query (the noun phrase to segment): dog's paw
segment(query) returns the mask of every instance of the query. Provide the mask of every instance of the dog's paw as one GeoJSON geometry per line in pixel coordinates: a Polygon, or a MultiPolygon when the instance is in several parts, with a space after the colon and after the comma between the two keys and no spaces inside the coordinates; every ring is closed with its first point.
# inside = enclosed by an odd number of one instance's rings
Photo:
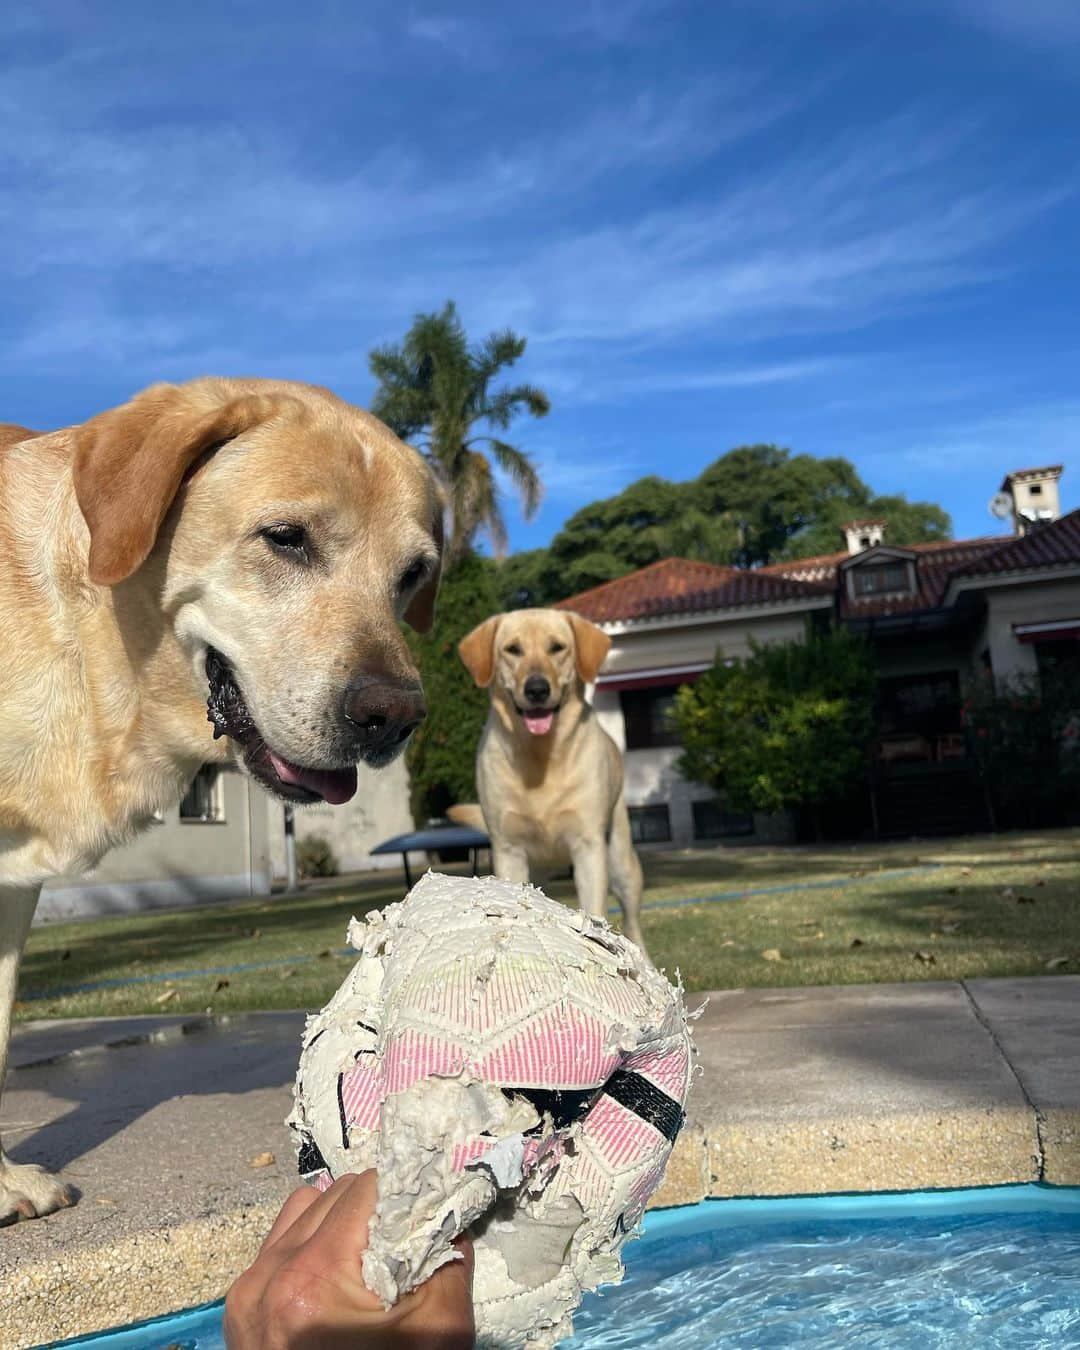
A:
{"type": "Polygon", "coordinates": [[[71,1189],[37,1165],[16,1165],[4,1159],[0,1161],[0,1226],[11,1224],[20,1220],[40,1217],[73,1204],[75,1197],[71,1189]]]}

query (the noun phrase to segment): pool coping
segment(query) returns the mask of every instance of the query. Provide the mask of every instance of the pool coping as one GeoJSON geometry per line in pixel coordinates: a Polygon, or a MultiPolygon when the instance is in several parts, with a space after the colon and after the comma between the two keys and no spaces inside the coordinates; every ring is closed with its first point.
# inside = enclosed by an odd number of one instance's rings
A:
{"type": "MultiPolygon", "coordinates": [[[[656,1210],[723,1198],[942,1192],[1030,1183],[1080,1184],[1080,976],[803,989],[732,990],[710,995],[695,1029],[703,1072],[692,1093],[688,1119],[653,1205],[656,1210]]],[[[0,1232],[0,1350],[51,1343],[215,1301],[250,1260],[293,1182],[276,1090],[269,1107],[265,1091],[231,1099],[233,1129],[248,1127],[252,1135],[211,1186],[191,1168],[179,1180],[167,1175],[171,1159],[134,1134],[142,1173],[156,1170],[164,1201],[123,1213],[110,1227],[92,1213],[96,1158],[122,1144],[122,1137],[91,1153],[79,1183],[85,1194],[77,1209],[0,1232]],[[283,1163],[254,1174],[248,1169],[258,1131],[272,1128],[283,1135],[274,1145],[283,1163]]],[[[96,1022],[79,1033],[54,1024],[22,1037],[23,1057],[8,1093],[53,1072],[67,1074],[66,1056],[114,1054],[100,1047],[112,1034],[120,1047],[133,1043],[132,1027],[96,1022]]],[[[259,1028],[278,1028],[281,1084],[290,1082],[296,1059],[290,1014],[251,1014],[218,1028],[222,1037],[260,1037],[259,1028]]],[[[134,1019],[176,1057],[194,1047],[188,1018],[134,1019]]],[[[165,1141],[189,1125],[206,1100],[179,1097],[157,1107],[165,1141]]]]}

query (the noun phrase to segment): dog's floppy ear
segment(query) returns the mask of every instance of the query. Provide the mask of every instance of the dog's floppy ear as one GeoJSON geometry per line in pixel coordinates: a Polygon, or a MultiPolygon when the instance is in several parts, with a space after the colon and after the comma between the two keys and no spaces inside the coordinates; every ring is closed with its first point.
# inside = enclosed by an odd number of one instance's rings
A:
{"type": "Polygon", "coordinates": [[[496,632],[502,615],[495,615],[483,622],[475,628],[459,643],[458,650],[461,659],[474,678],[476,684],[482,688],[490,685],[494,672],[494,647],[496,632]]]}
{"type": "Polygon", "coordinates": [[[575,644],[575,661],[578,674],[584,683],[593,684],[611,646],[611,638],[594,624],[573,613],[567,615],[573,629],[575,644]]]}
{"type": "Polygon", "coordinates": [[[444,545],[443,501],[436,493],[432,533],[439,555],[439,562],[433,570],[431,575],[411,599],[403,617],[412,629],[420,633],[427,633],[431,628],[434,621],[435,604],[440,582],[444,545]]]}
{"type": "Polygon", "coordinates": [[[126,404],[91,419],[76,431],[73,477],[76,498],[90,531],[89,576],[96,584],[112,586],[133,574],[150,554],[163,521],[188,469],[205,453],[267,419],[280,405],[280,399],[265,395],[244,395],[212,407],[180,386],[158,384],[145,391],[126,404]]]}

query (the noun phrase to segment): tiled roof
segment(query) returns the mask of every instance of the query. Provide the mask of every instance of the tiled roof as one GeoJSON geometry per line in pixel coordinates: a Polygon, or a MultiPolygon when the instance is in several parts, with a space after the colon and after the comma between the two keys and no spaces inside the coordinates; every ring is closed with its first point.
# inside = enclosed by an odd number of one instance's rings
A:
{"type": "MultiPolygon", "coordinates": [[[[846,585],[837,589],[840,612],[844,618],[870,618],[938,608],[942,604],[951,577],[958,568],[974,562],[1008,542],[999,535],[961,541],[937,541],[911,546],[903,551],[916,555],[916,593],[904,595],[873,595],[850,597],[846,585]]],[[[766,573],[835,586],[840,566],[853,556],[846,552],[770,565],[760,570],[766,573]]]]}
{"type": "Polygon", "coordinates": [[[558,608],[569,609],[597,623],[623,621],[738,607],[774,604],[800,600],[812,600],[828,593],[827,589],[763,573],[678,558],[669,558],[559,602],[558,608]]]}
{"type": "Polygon", "coordinates": [[[1008,541],[1004,546],[983,555],[957,570],[957,576],[973,576],[1009,572],[1019,569],[1049,567],[1080,563],[1080,508],[1052,522],[1041,525],[1022,537],[1008,541]]]}
{"type": "Polygon", "coordinates": [[[918,544],[904,551],[915,555],[917,586],[916,594],[851,596],[840,578],[840,565],[852,556],[845,551],[748,570],[677,558],[669,558],[559,602],[557,607],[572,610],[598,623],[623,621],[816,599],[835,595],[842,618],[855,619],[907,614],[941,608],[953,580],[1080,563],[1080,513],[1079,509],[1018,539],[999,536],[918,544]]]}

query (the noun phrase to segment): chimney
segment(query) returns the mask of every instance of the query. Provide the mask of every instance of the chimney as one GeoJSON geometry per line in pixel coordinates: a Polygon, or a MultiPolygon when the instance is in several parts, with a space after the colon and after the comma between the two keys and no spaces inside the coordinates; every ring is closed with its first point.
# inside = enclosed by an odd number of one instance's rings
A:
{"type": "Polygon", "coordinates": [[[886,526],[885,519],[868,519],[852,521],[842,527],[846,540],[848,553],[852,556],[882,543],[886,526]]]}
{"type": "Polygon", "coordinates": [[[1012,498],[1012,514],[1014,533],[1020,537],[1039,525],[1056,520],[1060,517],[1060,502],[1058,484],[1064,466],[1058,465],[1016,471],[1006,474],[1000,490],[1012,498]]]}

